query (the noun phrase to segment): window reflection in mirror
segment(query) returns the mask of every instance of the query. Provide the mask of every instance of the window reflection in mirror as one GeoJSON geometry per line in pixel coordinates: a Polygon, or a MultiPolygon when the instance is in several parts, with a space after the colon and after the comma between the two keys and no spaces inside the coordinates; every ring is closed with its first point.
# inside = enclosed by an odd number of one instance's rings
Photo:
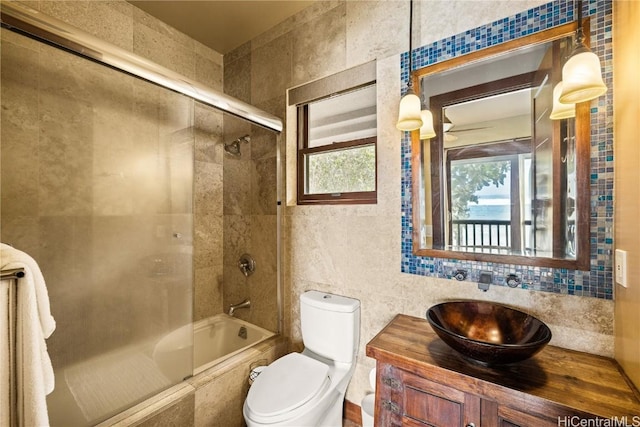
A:
{"type": "Polygon", "coordinates": [[[540,35],[533,44],[522,43],[515,49],[487,58],[476,57],[469,65],[457,59],[451,69],[441,62],[432,73],[428,67],[418,71],[422,99],[433,114],[436,137],[420,142],[414,134],[412,146],[420,152],[413,157],[421,162],[414,166],[414,189],[420,197],[414,199],[414,243],[414,251],[417,255],[515,263],[533,265],[574,268],[588,268],[588,224],[589,192],[588,188],[589,128],[588,105],[579,104],[580,116],[556,120],[549,119],[553,104],[553,87],[560,81],[563,62],[571,48],[571,30],[567,28],[567,36],[561,36],[556,32],[545,42],[540,35]],[[581,128],[581,150],[576,149],[576,131],[581,128]]]}

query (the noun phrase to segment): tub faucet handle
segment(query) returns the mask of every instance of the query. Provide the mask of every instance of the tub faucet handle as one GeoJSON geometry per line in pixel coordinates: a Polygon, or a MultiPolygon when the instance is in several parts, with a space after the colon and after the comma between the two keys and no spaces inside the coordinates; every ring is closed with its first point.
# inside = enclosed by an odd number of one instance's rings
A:
{"type": "Polygon", "coordinates": [[[250,254],[245,253],[241,255],[240,259],[238,261],[238,267],[245,277],[248,277],[255,272],[256,266],[255,261],[250,254]]]}

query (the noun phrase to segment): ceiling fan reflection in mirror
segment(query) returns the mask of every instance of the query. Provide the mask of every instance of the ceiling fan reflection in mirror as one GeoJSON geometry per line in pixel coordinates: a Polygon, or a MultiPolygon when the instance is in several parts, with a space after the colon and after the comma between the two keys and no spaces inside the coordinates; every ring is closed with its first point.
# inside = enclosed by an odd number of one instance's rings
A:
{"type": "Polygon", "coordinates": [[[455,134],[456,133],[468,132],[493,128],[493,126],[487,126],[477,127],[462,129],[458,129],[454,130],[455,124],[449,119],[445,112],[444,117],[443,125],[444,137],[444,142],[453,142],[459,139],[455,134]]]}

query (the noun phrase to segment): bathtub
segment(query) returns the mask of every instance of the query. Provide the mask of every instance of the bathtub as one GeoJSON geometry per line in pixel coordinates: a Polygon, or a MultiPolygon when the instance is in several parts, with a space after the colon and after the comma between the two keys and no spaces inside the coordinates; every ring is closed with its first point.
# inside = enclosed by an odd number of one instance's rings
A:
{"type": "MultiPolygon", "coordinates": [[[[162,411],[166,405],[171,405],[193,393],[205,393],[212,388],[224,395],[229,384],[244,384],[248,380],[248,364],[257,360],[273,361],[286,350],[285,340],[270,331],[225,314],[220,314],[179,328],[163,336],[155,343],[146,343],[119,348],[66,367],[56,376],[56,390],[48,397],[51,426],[94,425],[96,421],[111,417],[103,422],[100,426],[122,426],[137,425],[137,419],[145,420],[150,411],[162,411]],[[224,384],[218,384],[216,378],[225,376],[224,384]],[[123,411],[131,402],[137,405],[123,411]],[[259,350],[243,351],[251,347],[259,350]]],[[[197,416],[206,418],[199,425],[212,425],[214,420],[226,409],[213,406],[197,416]]]]}
{"type": "Polygon", "coordinates": [[[168,378],[177,379],[178,374],[175,369],[188,363],[191,356],[191,346],[193,342],[193,376],[239,353],[244,350],[265,340],[275,335],[273,332],[234,317],[222,313],[182,327],[173,331],[161,339],[156,345],[153,352],[153,359],[168,378]]]}

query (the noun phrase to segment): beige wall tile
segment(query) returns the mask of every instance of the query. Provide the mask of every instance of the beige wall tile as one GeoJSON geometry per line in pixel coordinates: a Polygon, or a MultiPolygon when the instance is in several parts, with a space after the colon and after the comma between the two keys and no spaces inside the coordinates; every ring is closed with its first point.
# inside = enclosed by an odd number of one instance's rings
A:
{"type": "Polygon", "coordinates": [[[77,27],[102,40],[106,41],[126,50],[131,50],[133,46],[133,16],[135,8],[126,2],[108,1],[40,1],[39,8],[42,12],[77,27]],[[107,15],[109,19],[105,19],[107,15]]]}
{"type": "Polygon", "coordinates": [[[256,271],[246,281],[252,304],[249,320],[255,324],[272,331],[277,331],[278,327],[277,320],[277,295],[276,291],[277,275],[277,218],[274,211],[273,215],[261,214],[251,216],[250,233],[251,239],[249,251],[256,263],[256,271]]]}
{"type": "MultiPolygon", "coordinates": [[[[227,310],[230,304],[236,304],[250,297],[250,291],[247,280],[237,266],[240,256],[245,253],[250,253],[251,223],[251,219],[249,215],[232,215],[224,213],[224,277],[223,298],[225,310],[227,310]]],[[[248,319],[249,313],[245,310],[239,310],[238,315],[248,319]]]]}
{"type": "Polygon", "coordinates": [[[294,86],[346,69],[346,4],[342,4],[322,15],[294,29],[291,33],[293,47],[292,52],[292,81],[287,87],[294,86]]]}
{"type": "Polygon", "coordinates": [[[196,215],[222,215],[223,211],[222,201],[223,199],[223,168],[220,164],[197,161],[195,163],[195,179],[194,186],[196,215]]]}
{"type": "Polygon", "coordinates": [[[196,321],[207,318],[219,313],[226,311],[223,302],[223,266],[221,261],[216,264],[218,265],[210,266],[212,263],[205,267],[195,269],[194,282],[194,313],[193,320],[196,321]]]}
{"type": "Polygon", "coordinates": [[[253,50],[251,56],[251,104],[257,104],[276,97],[281,97],[287,88],[291,86],[292,76],[291,62],[293,45],[293,39],[290,33],[288,33],[274,40],[270,43],[253,50]]]}
{"type": "Polygon", "coordinates": [[[194,425],[195,421],[195,393],[191,393],[174,403],[169,408],[165,409],[160,413],[152,417],[137,425],[140,427],[153,427],[162,425],[176,427],[190,427],[194,425]]]}
{"type": "Polygon", "coordinates": [[[401,164],[399,160],[401,156],[400,132],[395,128],[398,112],[398,103],[388,101],[397,97],[400,92],[400,81],[399,58],[396,54],[385,59],[377,60],[377,115],[378,137],[377,145],[378,155],[378,205],[380,214],[387,215],[396,215],[401,202],[401,197],[399,179],[389,179],[389,177],[399,177],[401,172],[401,164]]]}
{"type": "MultiPolygon", "coordinates": [[[[137,21],[134,26],[133,53],[149,59],[162,66],[177,72],[191,79],[196,79],[196,54],[186,46],[175,40],[171,37],[174,33],[168,34],[164,34],[137,21]]],[[[193,43],[191,43],[191,48],[193,48],[193,43]]]]}
{"type": "Polygon", "coordinates": [[[223,207],[225,215],[230,215],[249,214],[251,211],[251,168],[252,164],[248,156],[250,156],[250,148],[246,144],[242,144],[243,158],[232,157],[227,154],[225,159],[223,175],[224,181],[223,195],[224,199],[223,207]]]}
{"type": "Polygon", "coordinates": [[[41,92],[40,103],[40,135],[38,147],[39,161],[39,210],[42,215],[88,215],[92,210],[92,148],[87,142],[93,137],[92,119],[93,115],[92,106],[86,103],[68,102],[64,95],[54,92],[41,92]]]}
{"type": "Polygon", "coordinates": [[[234,365],[227,368],[225,362],[210,375],[206,372],[191,380],[196,388],[195,413],[195,426],[227,426],[231,427],[236,426],[240,427],[244,426],[244,420],[242,416],[242,407],[249,388],[248,379],[251,366],[255,363],[268,364],[280,357],[286,352],[284,339],[266,344],[261,344],[256,348],[249,350],[243,360],[234,362],[234,365]]]}
{"type": "Polygon", "coordinates": [[[347,68],[376,59],[382,59],[400,52],[408,50],[408,34],[409,2],[391,1],[366,1],[351,1],[347,2],[346,54],[347,68]]]}
{"type": "MultiPolygon", "coordinates": [[[[282,93],[281,95],[264,101],[253,103],[257,108],[281,118],[285,121],[286,97],[286,93],[282,93]]],[[[260,157],[265,154],[260,149],[255,157],[260,157]]],[[[274,132],[266,131],[272,134],[274,132]]]]}
{"type": "MultiPolygon", "coordinates": [[[[245,52],[242,47],[237,49],[232,53],[225,56],[224,67],[224,92],[227,94],[247,103],[251,103],[251,89],[252,85],[251,80],[252,75],[251,66],[252,55],[249,49],[245,52]],[[232,54],[233,60],[227,58],[232,54]],[[236,52],[238,56],[233,56],[236,52]]],[[[244,45],[249,47],[249,44],[244,45]]]]}
{"type": "Polygon", "coordinates": [[[202,55],[196,54],[195,59],[195,67],[196,71],[195,75],[195,79],[199,82],[219,92],[223,92],[223,80],[222,65],[202,55]]]}
{"type": "Polygon", "coordinates": [[[2,76],[3,82],[0,99],[2,110],[1,146],[3,159],[1,173],[1,191],[3,215],[20,216],[36,216],[38,212],[38,202],[39,198],[38,181],[39,172],[38,149],[39,126],[38,121],[38,73],[25,73],[24,69],[33,69],[37,66],[39,59],[38,51],[6,40],[9,31],[2,29],[2,76]]]}
{"type": "MultiPolygon", "coordinates": [[[[275,158],[277,156],[278,142],[278,135],[270,130],[264,129],[257,126],[252,126],[251,135],[251,157],[255,162],[263,159],[275,158]]],[[[272,111],[284,106],[284,99],[280,98],[275,103],[275,105],[270,106],[270,110],[267,110],[262,107],[265,111],[272,111]]],[[[275,177],[276,170],[274,166],[272,173],[275,177]]]]}
{"type": "Polygon", "coordinates": [[[195,268],[204,268],[222,264],[223,256],[223,234],[224,230],[223,223],[223,217],[219,214],[205,214],[196,214],[194,226],[194,264],[195,268]]]}
{"type": "Polygon", "coordinates": [[[222,165],[224,156],[223,143],[223,115],[222,113],[200,103],[195,103],[194,129],[195,161],[214,163],[222,165]]]}
{"type": "MultiPolygon", "coordinates": [[[[275,215],[277,208],[277,186],[276,163],[276,156],[264,158],[251,161],[251,192],[250,196],[251,204],[251,213],[255,215],[275,215]]],[[[252,138],[252,144],[258,142],[252,138]]]]}
{"type": "MultiPolygon", "coordinates": [[[[197,41],[193,40],[194,51],[197,55],[202,57],[208,61],[210,61],[217,66],[220,67],[215,70],[222,70],[224,62],[224,58],[223,55],[207,46],[197,41]]],[[[222,90],[222,88],[220,87],[214,89],[222,90]]]]}

